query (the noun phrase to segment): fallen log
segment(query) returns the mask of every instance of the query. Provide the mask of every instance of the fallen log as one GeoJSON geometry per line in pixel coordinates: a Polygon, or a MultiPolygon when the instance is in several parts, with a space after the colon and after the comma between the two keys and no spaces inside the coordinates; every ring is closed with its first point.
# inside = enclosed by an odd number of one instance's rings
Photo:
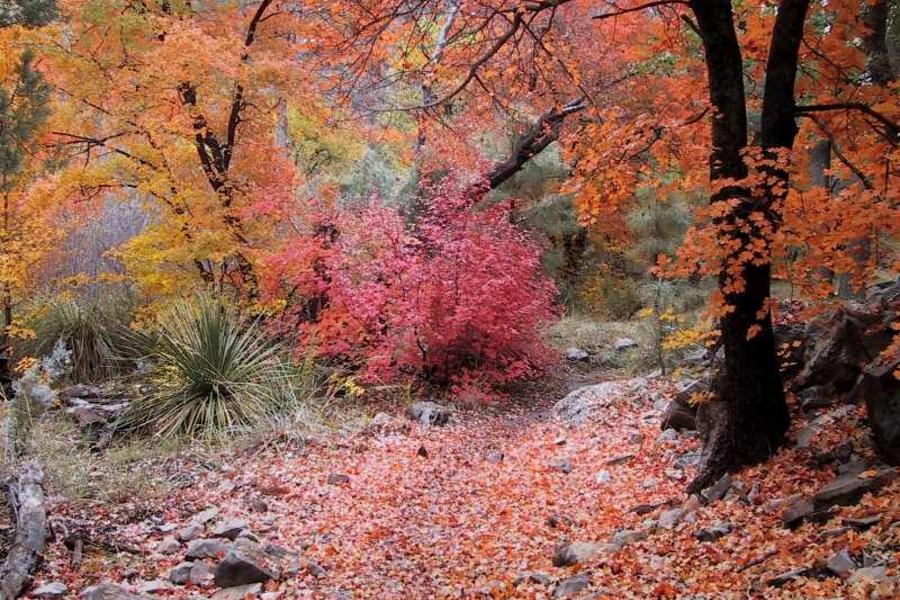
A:
{"type": "Polygon", "coordinates": [[[0,569],[0,600],[14,600],[23,590],[42,557],[46,536],[46,512],[42,485],[43,481],[43,472],[36,463],[27,462],[22,467],[15,480],[10,483],[8,491],[8,498],[16,528],[15,538],[4,563],[0,569]]]}

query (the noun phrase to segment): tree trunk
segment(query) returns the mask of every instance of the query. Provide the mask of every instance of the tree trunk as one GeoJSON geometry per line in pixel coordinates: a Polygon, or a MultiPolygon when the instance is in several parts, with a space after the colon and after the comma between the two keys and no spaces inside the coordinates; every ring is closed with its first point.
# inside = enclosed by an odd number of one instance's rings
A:
{"type": "MultiPolygon", "coordinates": [[[[714,108],[710,162],[711,182],[726,179],[733,181],[713,192],[711,203],[730,201],[736,206],[717,223],[723,243],[738,241],[738,251],[726,258],[719,276],[719,286],[724,300],[731,309],[719,322],[725,356],[721,372],[717,377],[719,398],[723,403],[722,418],[706,441],[700,472],[688,489],[693,493],[708,486],[725,473],[767,459],[783,441],[789,421],[778,363],[769,304],[772,265],[740,261],[738,255],[751,241],[763,239],[768,247],[770,233],[759,227],[749,229],[734,227],[749,222],[751,213],[762,212],[773,229],[777,228],[780,203],[787,191],[787,171],[775,162],[769,170],[776,180],[762,195],[754,195],[742,181],[747,178],[748,170],[742,154],[747,144],[747,119],[741,52],[735,31],[730,0],[690,0],[704,46],[711,103],[714,108]],[[745,285],[740,292],[733,291],[734,274],[727,267],[739,264],[737,278],[745,285]]],[[[775,157],[778,148],[791,148],[796,131],[793,115],[797,56],[808,0],[784,0],[779,7],[768,63],[760,143],[775,157]]]]}

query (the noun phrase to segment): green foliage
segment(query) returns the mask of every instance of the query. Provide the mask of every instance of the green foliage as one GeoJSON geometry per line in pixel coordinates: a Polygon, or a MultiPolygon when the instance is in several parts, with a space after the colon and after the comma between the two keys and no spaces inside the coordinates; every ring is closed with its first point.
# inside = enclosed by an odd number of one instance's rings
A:
{"type": "Polygon", "coordinates": [[[24,353],[34,356],[43,356],[50,353],[57,342],[61,339],[71,354],[72,369],[69,376],[72,381],[78,383],[95,383],[119,374],[132,367],[140,352],[140,347],[135,346],[136,337],[129,330],[132,305],[125,296],[108,296],[105,301],[93,301],[57,300],[37,311],[29,326],[35,333],[35,338],[24,345],[24,353]]]}
{"type": "Polygon", "coordinates": [[[49,115],[48,100],[50,89],[39,72],[33,69],[34,54],[27,50],[23,54],[16,73],[16,83],[14,89],[10,90],[0,88],[0,122],[3,126],[0,130],[0,186],[5,190],[11,189],[14,184],[12,177],[20,171],[26,154],[32,149],[36,132],[46,120],[49,115]]]}
{"type": "Polygon", "coordinates": [[[22,25],[30,27],[37,27],[45,25],[54,20],[58,15],[56,0],[0,0],[0,27],[7,27],[15,25],[22,25]]]}
{"type": "Polygon", "coordinates": [[[296,404],[306,390],[297,382],[307,382],[311,376],[303,369],[291,368],[279,355],[279,347],[257,323],[247,321],[232,309],[215,300],[203,299],[197,303],[178,302],[161,318],[156,340],[148,357],[159,365],[156,391],[134,401],[116,426],[123,431],[152,430],[163,436],[209,437],[242,429],[265,422],[279,412],[296,404]]]}

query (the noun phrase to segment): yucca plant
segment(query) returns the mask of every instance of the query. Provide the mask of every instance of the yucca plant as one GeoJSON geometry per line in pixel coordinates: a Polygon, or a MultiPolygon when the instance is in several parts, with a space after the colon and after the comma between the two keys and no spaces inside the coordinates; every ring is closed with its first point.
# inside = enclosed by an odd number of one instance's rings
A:
{"type": "Polygon", "coordinates": [[[160,375],[156,391],[134,401],[116,425],[122,430],[150,430],[164,436],[207,437],[242,429],[264,421],[293,399],[290,373],[279,355],[279,347],[258,324],[244,320],[236,311],[216,300],[204,299],[196,303],[177,302],[161,320],[154,344],[147,358],[158,365],[160,375]]]}
{"type": "Polygon", "coordinates": [[[60,339],[70,351],[72,367],[68,377],[75,383],[97,383],[121,372],[128,367],[120,351],[120,342],[128,328],[129,314],[113,304],[101,305],[97,302],[87,304],[71,301],[53,301],[37,315],[35,325],[36,337],[27,352],[40,357],[49,353],[60,339]]]}

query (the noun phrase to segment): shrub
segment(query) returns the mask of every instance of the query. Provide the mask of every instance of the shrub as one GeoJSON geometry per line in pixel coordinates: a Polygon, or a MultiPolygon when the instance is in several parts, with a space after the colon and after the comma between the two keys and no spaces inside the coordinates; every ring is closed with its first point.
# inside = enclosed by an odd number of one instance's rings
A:
{"type": "Polygon", "coordinates": [[[324,296],[322,311],[311,322],[301,319],[306,302],[297,302],[288,321],[299,320],[303,345],[315,344],[324,354],[339,357],[363,369],[367,381],[394,383],[413,377],[430,384],[460,389],[478,387],[486,391],[511,381],[535,375],[552,357],[538,335],[542,326],[555,317],[553,282],[541,270],[541,247],[520,228],[510,222],[508,208],[498,206],[476,212],[466,208],[472,204],[465,194],[446,186],[431,196],[425,213],[410,229],[395,208],[376,204],[355,215],[344,214],[334,219],[336,232],[318,252],[309,251],[309,237],[296,242],[300,251],[287,250],[290,256],[302,257],[316,256],[317,266],[312,268],[307,259],[291,267],[287,278],[305,297],[324,296]]]}
{"type": "Polygon", "coordinates": [[[149,357],[158,367],[157,390],[134,401],[116,425],[123,430],[151,429],[164,436],[186,435],[192,437],[209,436],[229,432],[260,423],[297,398],[292,384],[293,374],[278,355],[278,347],[258,324],[244,320],[238,313],[215,300],[203,299],[195,304],[180,301],[162,316],[149,357]]]}
{"type": "Polygon", "coordinates": [[[84,303],[73,300],[64,300],[51,303],[37,312],[32,327],[36,336],[26,345],[25,352],[33,356],[43,356],[50,353],[61,339],[71,354],[71,369],[68,377],[75,383],[96,383],[122,372],[130,367],[128,358],[130,347],[126,341],[129,336],[130,306],[128,302],[113,301],[84,303]]]}

